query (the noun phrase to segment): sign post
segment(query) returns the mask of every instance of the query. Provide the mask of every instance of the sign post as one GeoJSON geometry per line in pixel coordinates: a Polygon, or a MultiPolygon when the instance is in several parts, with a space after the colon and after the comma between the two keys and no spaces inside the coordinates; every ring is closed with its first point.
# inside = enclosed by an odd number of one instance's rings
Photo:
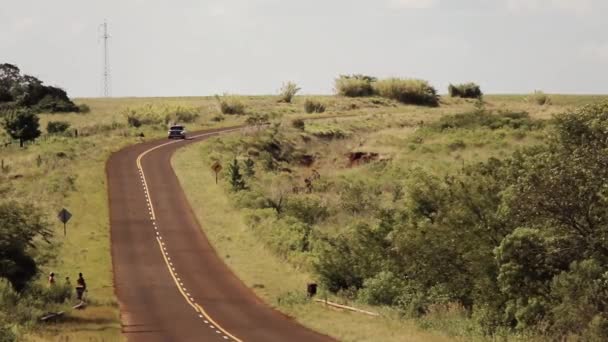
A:
{"type": "Polygon", "coordinates": [[[215,182],[217,185],[218,179],[218,175],[222,168],[221,164],[217,161],[215,161],[211,168],[214,171],[215,175],[215,182]]]}
{"type": "Polygon", "coordinates": [[[58,213],[58,217],[60,221],[64,224],[64,236],[68,235],[67,234],[66,227],[67,223],[70,219],[72,216],[72,214],[66,209],[64,208],[58,213]]]}

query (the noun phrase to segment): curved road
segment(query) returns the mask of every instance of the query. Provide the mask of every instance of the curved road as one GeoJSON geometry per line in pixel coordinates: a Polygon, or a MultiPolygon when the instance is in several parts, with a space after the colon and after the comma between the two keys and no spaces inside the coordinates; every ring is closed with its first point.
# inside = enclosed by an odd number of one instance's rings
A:
{"type": "Polygon", "coordinates": [[[122,331],[129,341],[262,341],[266,342],[281,341],[330,341],[331,339],[307,329],[261,302],[228,268],[218,256],[203,233],[170,164],[171,155],[179,148],[214,135],[237,130],[228,128],[195,133],[191,139],[184,141],[157,140],[128,147],[112,155],[106,164],[109,198],[113,264],[115,290],[120,304],[122,331]]]}

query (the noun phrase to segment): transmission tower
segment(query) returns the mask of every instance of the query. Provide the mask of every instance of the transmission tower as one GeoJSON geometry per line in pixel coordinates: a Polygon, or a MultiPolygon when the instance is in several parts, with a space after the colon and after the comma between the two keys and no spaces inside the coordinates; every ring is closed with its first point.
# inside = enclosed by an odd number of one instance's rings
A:
{"type": "Polygon", "coordinates": [[[101,38],[103,41],[103,97],[111,97],[111,73],[109,55],[108,40],[110,37],[108,33],[108,25],[106,19],[102,25],[103,31],[101,38]]]}

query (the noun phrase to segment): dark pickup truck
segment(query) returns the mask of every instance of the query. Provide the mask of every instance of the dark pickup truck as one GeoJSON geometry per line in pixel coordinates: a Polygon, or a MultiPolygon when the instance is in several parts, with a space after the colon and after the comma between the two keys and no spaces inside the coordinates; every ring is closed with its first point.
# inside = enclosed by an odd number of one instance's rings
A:
{"type": "Polygon", "coordinates": [[[186,139],[186,131],[183,125],[175,125],[171,126],[168,132],[168,139],[186,139]]]}

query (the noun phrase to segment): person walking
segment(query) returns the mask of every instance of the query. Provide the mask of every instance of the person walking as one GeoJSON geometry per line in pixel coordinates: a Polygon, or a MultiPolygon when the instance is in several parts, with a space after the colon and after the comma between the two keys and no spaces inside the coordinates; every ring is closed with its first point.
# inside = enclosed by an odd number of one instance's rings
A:
{"type": "Polygon", "coordinates": [[[77,299],[81,301],[83,301],[83,295],[86,290],[86,283],[84,278],[83,277],[82,273],[79,273],[79,276],[77,280],[76,290],[77,294],[77,299]]]}
{"type": "Polygon", "coordinates": [[[49,286],[53,286],[55,283],[55,276],[54,272],[50,272],[48,279],[48,282],[49,286]]]}

